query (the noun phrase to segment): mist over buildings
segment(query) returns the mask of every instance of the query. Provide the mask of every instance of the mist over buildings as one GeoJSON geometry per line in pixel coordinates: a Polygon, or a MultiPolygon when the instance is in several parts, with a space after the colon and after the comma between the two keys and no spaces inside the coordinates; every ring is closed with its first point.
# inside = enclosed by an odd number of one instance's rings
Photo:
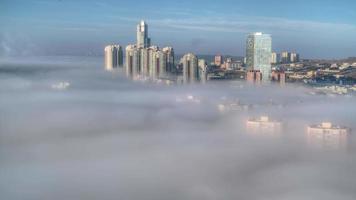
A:
{"type": "Polygon", "coordinates": [[[311,89],[298,85],[264,85],[256,86],[237,81],[212,83],[203,85],[169,86],[136,82],[126,79],[121,71],[107,72],[102,69],[102,58],[74,57],[47,57],[40,59],[13,60],[4,58],[0,62],[0,199],[84,199],[248,199],[355,199],[356,170],[355,144],[351,135],[348,151],[328,150],[315,150],[306,144],[305,133],[307,125],[329,121],[355,130],[355,96],[343,96],[312,95],[311,89]],[[246,129],[247,118],[266,116],[283,123],[284,127],[280,136],[252,135],[246,129]],[[218,106],[223,101],[238,101],[249,108],[224,112],[219,111],[218,106]]]}

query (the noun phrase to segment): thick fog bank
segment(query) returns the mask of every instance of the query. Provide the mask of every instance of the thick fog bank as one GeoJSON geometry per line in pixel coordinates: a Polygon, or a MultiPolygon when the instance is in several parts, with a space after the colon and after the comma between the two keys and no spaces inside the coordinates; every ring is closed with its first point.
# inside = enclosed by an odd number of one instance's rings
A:
{"type": "Polygon", "coordinates": [[[51,57],[22,60],[0,59],[0,199],[30,200],[47,199],[57,200],[122,199],[166,200],[261,199],[288,199],[292,200],[337,199],[354,200],[356,196],[356,162],[354,137],[352,131],[347,143],[347,149],[315,149],[307,143],[306,132],[307,126],[327,121],[356,130],[356,98],[352,96],[336,96],[312,95],[312,89],[294,85],[281,86],[275,85],[252,86],[238,81],[222,82],[191,86],[168,86],[136,82],[126,79],[121,71],[107,72],[103,70],[102,58],[70,57],[51,57]],[[279,134],[250,133],[245,123],[248,119],[265,116],[284,124],[279,134]]]}

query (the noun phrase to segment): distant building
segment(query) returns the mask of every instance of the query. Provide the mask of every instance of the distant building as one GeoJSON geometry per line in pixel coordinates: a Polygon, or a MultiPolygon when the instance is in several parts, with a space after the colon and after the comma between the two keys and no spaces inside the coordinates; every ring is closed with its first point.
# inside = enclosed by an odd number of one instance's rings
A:
{"type": "Polygon", "coordinates": [[[280,134],[282,131],[283,126],[282,122],[274,120],[272,120],[268,117],[267,116],[263,116],[259,118],[252,118],[248,120],[247,119],[246,125],[247,131],[250,133],[275,134],[280,134]]]}
{"type": "Polygon", "coordinates": [[[290,56],[290,62],[293,63],[300,62],[300,58],[299,54],[295,53],[291,53],[290,56]]]}
{"type": "Polygon", "coordinates": [[[246,79],[248,82],[259,83],[262,81],[263,77],[262,73],[258,70],[251,70],[247,71],[246,75],[246,79]]]}
{"type": "Polygon", "coordinates": [[[289,52],[285,51],[286,52],[282,52],[281,55],[281,63],[290,63],[291,61],[291,54],[289,52]]]}
{"type": "Polygon", "coordinates": [[[271,80],[275,82],[279,82],[280,84],[284,85],[286,81],[286,75],[284,71],[280,71],[274,70],[273,72],[272,70],[271,79],[271,80]]]}
{"type": "Polygon", "coordinates": [[[119,45],[109,45],[104,48],[105,53],[105,69],[110,71],[119,66],[122,66],[123,64],[123,51],[121,46],[119,45]]]}
{"type": "Polygon", "coordinates": [[[276,52],[272,52],[271,57],[271,64],[277,64],[279,62],[278,59],[278,54],[276,52]]]}
{"type": "Polygon", "coordinates": [[[307,127],[307,138],[308,144],[312,147],[324,149],[334,149],[338,150],[341,149],[345,149],[347,148],[348,140],[349,139],[351,130],[345,127],[338,126],[334,125],[333,124],[328,122],[324,122],[324,123],[316,125],[312,125],[307,127]]]}
{"type": "Polygon", "coordinates": [[[174,49],[171,47],[166,47],[161,50],[165,53],[166,57],[166,64],[167,62],[166,71],[172,73],[173,73],[177,70],[175,68],[175,64],[174,49]]]}
{"type": "Polygon", "coordinates": [[[137,41],[136,45],[128,45],[126,48],[126,64],[125,68],[126,70],[127,76],[136,79],[146,80],[161,81],[170,82],[169,73],[176,72],[175,66],[174,55],[174,51],[172,47],[166,47],[161,50],[158,46],[151,46],[151,41],[148,35],[148,25],[142,20],[137,26],[137,41]]]}
{"type": "Polygon", "coordinates": [[[152,48],[141,48],[139,49],[140,53],[140,74],[145,77],[149,77],[150,75],[150,70],[152,61],[152,57],[153,51],[152,53],[152,48]]]}
{"type": "Polygon", "coordinates": [[[219,55],[216,55],[215,57],[214,64],[217,66],[221,66],[223,63],[223,56],[219,55]]]}
{"type": "Polygon", "coordinates": [[[181,61],[183,68],[183,82],[186,83],[193,83],[198,81],[199,80],[198,65],[198,59],[194,54],[190,53],[185,55],[184,55],[181,61]]]}
{"type": "Polygon", "coordinates": [[[199,59],[198,61],[199,75],[200,81],[204,83],[207,81],[208,67],[207,62],[203,59],[199,59]]]}
{"type": "Polygon", "coordinates": [[[252,70],[258,70],[260,71],[262,75],[262,79],[265,81],[269,80],[269,77],[271,73],[271,65],[272,43],[272,39],[270,35],[257,32],[259,33],[253,33],[249,35],[248,34],[246,45],[246,60],[247,70],[251,71],[252,70]]]}
{"type": "Polygon", "coordinates": [[[149,37],[148,36],[148,27],[146,23],[142,20],[137,26],[137,48],[147,48],[151,46],[151,41],[149,37]]]}
{"type": "Polygon", "coordinates": [[[167,62],[166,55],[161,51],[157,48],[154,48],[152,51],[152,61],[150,64],[150,77],[153,79],[165,78],[167,75],[167,69],[166,71],[167,62]]]}
{"type": "Polygon", "coordinates": [[[300,57],[298,53],[291,53],[286,51],[281,53],[281,58],[280,62],[285,64],[289,63],[293,63],[300,62],[300,57]]]}
{"type": "Polygon", "coordinates": [[[141,71],[140,66],[140,50],[134,45],[128,45],[126,48],[126,66],[125,71],[126,69],[126,74],[128,77],[137,78],[139,75],[141,71]]]}

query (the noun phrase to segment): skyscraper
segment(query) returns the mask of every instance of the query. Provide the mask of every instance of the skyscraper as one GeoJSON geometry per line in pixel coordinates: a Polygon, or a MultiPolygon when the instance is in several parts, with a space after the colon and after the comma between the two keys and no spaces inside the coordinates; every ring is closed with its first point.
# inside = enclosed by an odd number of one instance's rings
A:
{"type": "Polygon", "coordinates": [[[166,60],[166,55],[162,51],[157,48],[159,47],[154,47],[152,48],[151,49],[151,55],[152,57],[150,65],[150,75],[152,79],[157,79],[166,77],[167,73],[166,68],[167,65],[166,60]]]}
{"type": "Polygon", "coordinates": [[[278,54],[276,52],[272,52],[271,59],[271,64],[277,64],[278,62],[278,54]]]}
{"type": "Polygon", "coordinates": [[[169,77],[168,73],[172,72],[174,68],[174,51],[172,47],[166,47],[161,50],[156,46],[151,46],[150,41],[148,37],[148,25],[142,20],[137,26],[137,45],[128,45],[126,49],[126,72],[128,76],[137,79],[145,79],[143,80],[151,79],[155,80],[160,79],[165,79],[169,77]]]}
{"type": "Polygon", "coordinates": [[[249,35],[248,35],[247,39],[246,50],[246,62],[248,71],[253,70],[257,70],[261,71],[262,75],[262,80],[266,81],[270,79],[269,78],[271,73],[271,63],[272,43],[272,39],[270,35],[268,34],[264,34],[259,32],[257,33],[253,33],[249,35]]]}
{"type": "Polygon", "coordinates": [[[148,77],[150,74],[150,65],[152,57],[152,53],[150,48],[141,48],[140,51],[140,63],[141,73],[144,77],[148,77]]]}
{"type": "Polygon", "coordinates": [[[198,58],[193,54],[191,53],[187,53],[189,54],[184,55],[182,59],[181,60],[183,67],[183,82],[186,83],[193,83],[199,80],[198,65],[198,58]]]}
{"type": "Polygon", "coordinates": [[[286,52],[282,52],[281,55],[281,62],[284,63],[290,63],[291,61],[291,54],[289,52],[285,51],[286,52]]]}
{"type": "Polygon", "coordinates": [[[152,45],[151,44],[150,38],[148,38],[148,27],[146,23],[142,20],[137,26],[137,48],[147,48],[152,45]]]}
{"type": "Polygon", "coordinates": [[[166,71],[172,73],[175,71],[175,64],[174,53],[174,49],[171,47],[166,47],[161,50],[166,54],[166,62],[167,66],[166,67],[166,71]]]}
{"type": "Polygon", "coordinates": [[[140,73],[140,50],[134,45],[128,45],[126,48],[126,73],[128,77],[137,78],[137,77],[140,73]]]}
{"type": "Polygon", "coordinates": [[[123,65],[123,51],[121,46],[119,45],[109,45],[104,48],[105,53],[105,69],[108,70],[112,70],[117,67],[123,65]]]}
{"type": "Polygon", "coordinates": [[[290,56],[290,61],[291,63],[295,63],[300,61],[299,54],[297,53],[291,53],[290,56]]]}
{"type": "Polygon", "coordinates": [[[199,59],[198,61],[199,75],[200,81],[203,83],[205,83],[207,80],[208,67],[207,63],[205,59],[199,59]]]}

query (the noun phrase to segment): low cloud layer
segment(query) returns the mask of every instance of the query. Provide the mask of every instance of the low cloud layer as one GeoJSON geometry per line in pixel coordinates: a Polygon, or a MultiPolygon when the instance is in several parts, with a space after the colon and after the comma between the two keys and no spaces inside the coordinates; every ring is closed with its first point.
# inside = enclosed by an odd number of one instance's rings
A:
{"type": "Polygon", "coordinates": [[[264,199],[346,199],[355,200],[356,168],[354,144],[351,137],[349,151],[313,151],[305,142],[306,125],[329,121],[355,129],[354,116],[356,112],[355,97],[345,96],[320,96],[310,95],[310,89],[298,85],[284,86],[250,86],[238,81],[191,86],[164,86],[130,82],[119,71],[111,73],[103,71],[101,58],[68,57],[59,59],[52,57],[22,61],[0,60],[0,199],[71,199],[75,200],[102,199],[150,199],[154,200],[167,199],[264,199]],[[285,123],[285,129],[280,137],[252,136],[246,129],[246,119],[266,115],[285,123]],[[219,112],[217,105],[226,99],[231,100],[239,99],[242,104],[249,105],[251,109],[223,113],[219,112]],[[70,82],[67,88],[59,90],[51,86],[70,82]],[[191,101],[190,95],[200,101],[191,101]]]}

